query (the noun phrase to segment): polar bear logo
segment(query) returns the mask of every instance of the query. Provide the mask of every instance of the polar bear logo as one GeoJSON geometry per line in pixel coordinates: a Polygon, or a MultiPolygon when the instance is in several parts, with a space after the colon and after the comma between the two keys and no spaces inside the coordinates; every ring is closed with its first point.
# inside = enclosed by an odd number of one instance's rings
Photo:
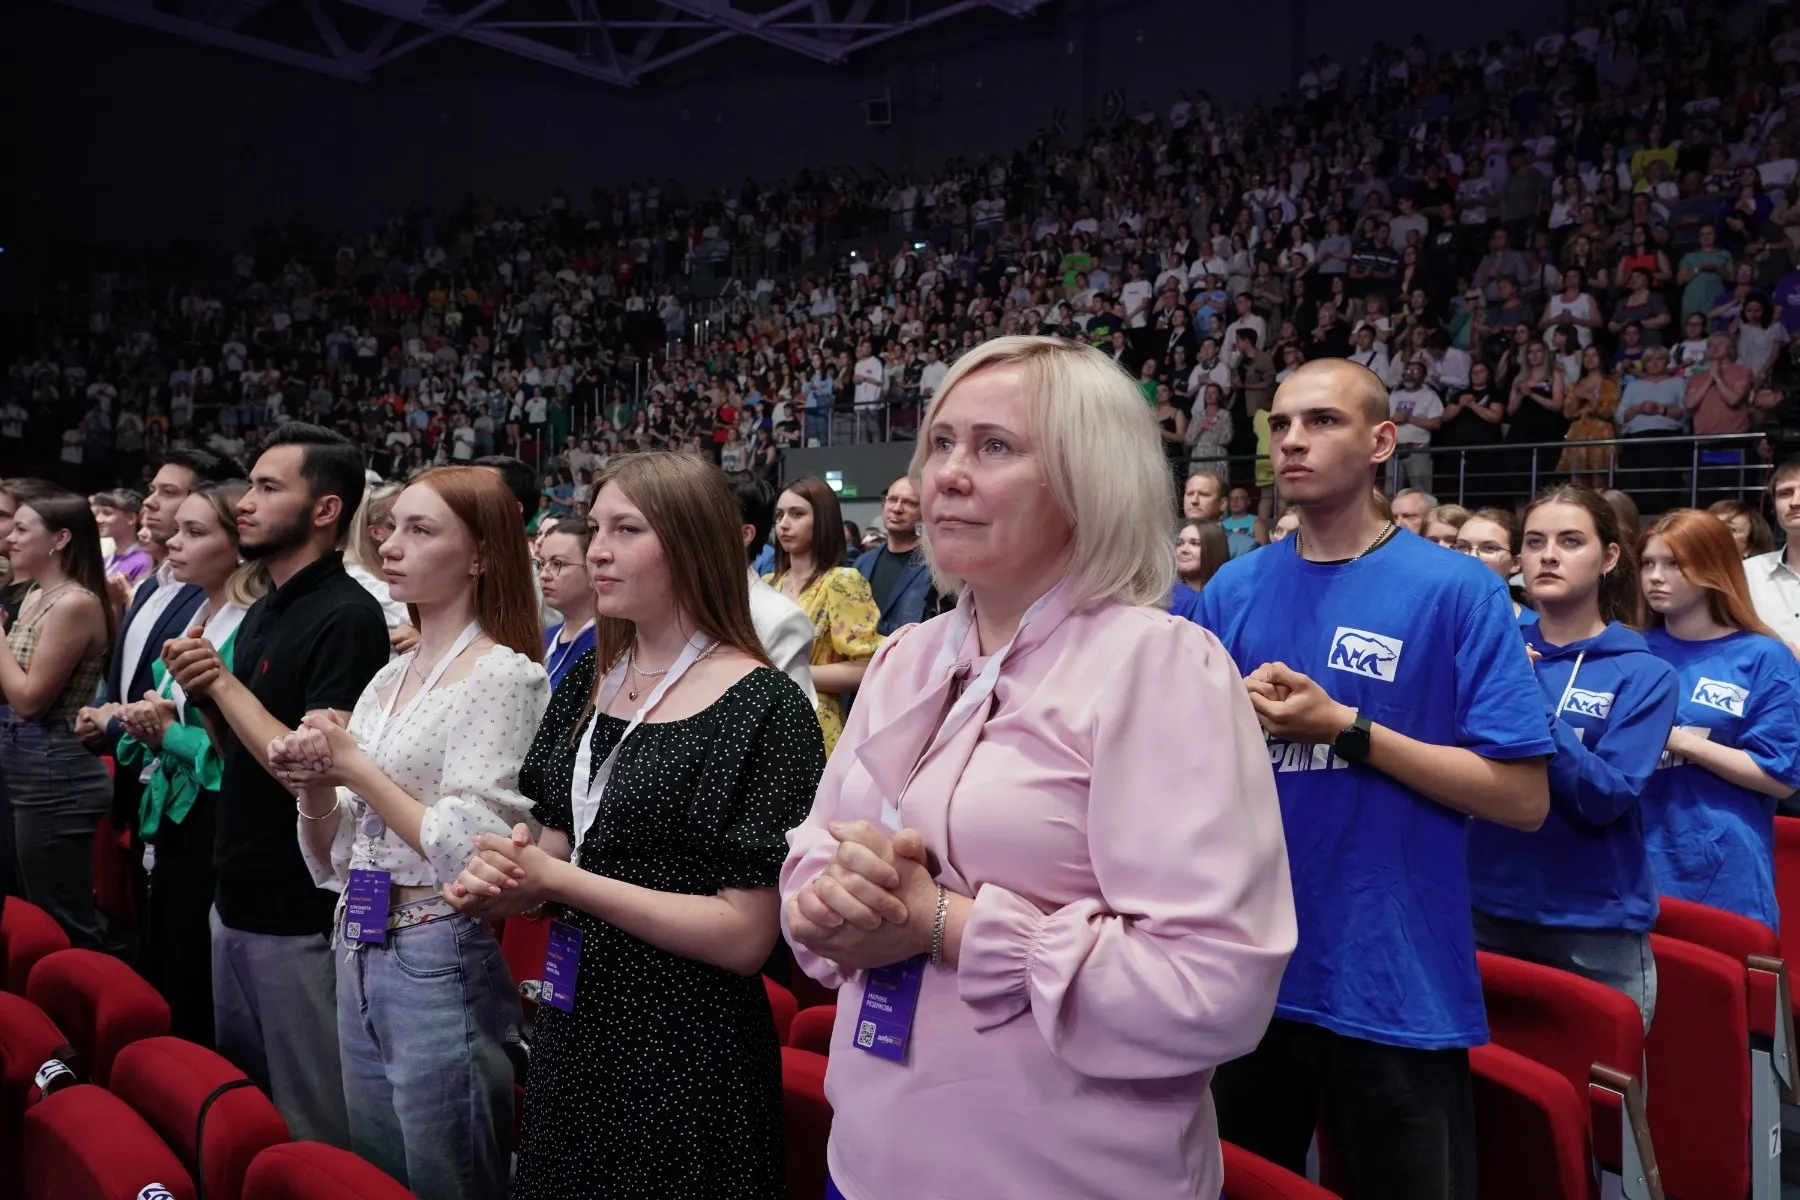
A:
{"type": "Polygon", "coordinates": [[[1615,699],[1615,693],[1594,692],[1583,689],[1571,689],[1563,711],[1605,720],[1609,715],[1615,699]]]}
{"type": "Polygon", "coordinates": [[[1691,697],[1692,702],[1724,712],[1735,717],[1743,717],[1749,694],[1748,689],[1732,683],[1713,680],[1703,677],[1698,680],[1691,697]]]}
{"type": "Polygon", "coordinates": [[[1363,630],[1338,626],[1333,637],[1326,664],[1331,668],[1386,682],[1394,681],[1403,644],[1400,640],[1363,630]]]}

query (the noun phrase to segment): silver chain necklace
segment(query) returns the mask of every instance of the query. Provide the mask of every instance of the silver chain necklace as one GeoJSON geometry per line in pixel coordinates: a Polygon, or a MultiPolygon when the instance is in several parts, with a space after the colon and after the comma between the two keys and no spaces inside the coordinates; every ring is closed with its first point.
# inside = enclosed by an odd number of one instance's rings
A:
{"type": "MultiPolygon", "coordinates": [[[[1393,520],[1388,520],[1374,540],[1363,550],[1344,562],[1355,562],[1378,547],[1397,527],[1393,520]]],[[[1293,539],[1297,556],[1303,557],[1300,532],[1296,529],[1293,539]]]]}

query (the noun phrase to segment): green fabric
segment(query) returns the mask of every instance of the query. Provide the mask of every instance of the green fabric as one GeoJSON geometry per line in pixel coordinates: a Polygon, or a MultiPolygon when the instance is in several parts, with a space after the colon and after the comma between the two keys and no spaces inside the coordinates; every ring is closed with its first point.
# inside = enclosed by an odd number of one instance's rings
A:
{"type": "MultiPolygon", "coordinates": [[[[153,844],[165,821],[171,825],[180,824],[187,816],[202,791],[217,791],[221,782],[223,760],[213,745],[196,706],[188,705],[185,720],[171,725],[164,735],[160,754],[128,734],[122,736],[114,753],[119,769],[141,773],[146,765],[156,762],[140,797],[139,832],[144,841],[153,844]]],[[[160,695],[166,695],[167,672],[161,660],[152,661],[153,688],[160,695]]],[[[232,669],[236,629],[218,649],[227,671],[232,669]]]]}

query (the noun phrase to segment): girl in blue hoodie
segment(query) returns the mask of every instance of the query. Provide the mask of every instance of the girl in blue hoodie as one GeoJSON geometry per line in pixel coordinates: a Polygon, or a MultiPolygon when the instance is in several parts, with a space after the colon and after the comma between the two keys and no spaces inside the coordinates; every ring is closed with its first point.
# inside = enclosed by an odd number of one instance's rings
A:
{"type": "Polygon", "coordinates": [[[1647,1031],[1655,1006],[1656,976],[1648,935],[1657,915],[1657,894],[1646,846],[1646,824],[1639,802],[1664,750],[1676,713],[1676,676],[1631,626],[1639,611],[1634,554],[1621,537],[1614,511],[1597,492],[1564,485],[1542,495],[1526,512],[1520,557],[1525,589],[1538,614],[1538,623],[1522,628],[1543,694],[1557,752],[1549,763],[1550,811],[1541,829],[1525,833],[1478,821],[1471,828],[1469,858],[1477,942],[1482,948],[1565,969],[1623,991],[1639,1005],[1647,1031]]]}
{"type": "Polygon", "coordinates": [[[1773,864],[1773,820],[1777,801],[1800,787],[1800,672],[1793,651],[1762,625],[1751,603],[1743,567],[1729,529],[1713,515],[1695,510],[1678,510],[1661,516],[1644,534],[1641,575],[1645,597],[1662,624],[1647,635],[1651,649],[1678,672],[1679,710],[1664,758],[1646,793],[1650,859],[1661,894],[1708,905],[1757,919],[1774,931],[1778,923],[1773,864]]]}

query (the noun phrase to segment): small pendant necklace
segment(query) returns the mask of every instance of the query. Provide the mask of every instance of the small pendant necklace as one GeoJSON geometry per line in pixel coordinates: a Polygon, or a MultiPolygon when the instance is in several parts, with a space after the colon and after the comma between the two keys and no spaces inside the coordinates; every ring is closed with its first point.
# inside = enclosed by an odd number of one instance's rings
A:
{"type": "MultiPolygon", "coordinates": [[[[657,670],[646,670],[637,666],[635,646],[628,656],[628,664],[635,675],[650,679],[656,679],[667,675],[674,665],[657,670]]],[[[693,660],[696,664],[710,657],[718,648],[721,643],[715,642],[693,660]]],[[[635,682],[627,687],[628,700],[637,701],[643,685],[635,682]]]]}
{"type": "MultiPolygon", "coordinates": [[[[1381,544],[1396,528],[1395,522],[1389,519],[1372,542],[1363,550],[1344,562],[1354,562],[1369,553],[1381,544]]],[[[1293,536],[1295,547],[1296,555],[1303,557],[1300,532],[1296,530],[1293,536]]]]}

